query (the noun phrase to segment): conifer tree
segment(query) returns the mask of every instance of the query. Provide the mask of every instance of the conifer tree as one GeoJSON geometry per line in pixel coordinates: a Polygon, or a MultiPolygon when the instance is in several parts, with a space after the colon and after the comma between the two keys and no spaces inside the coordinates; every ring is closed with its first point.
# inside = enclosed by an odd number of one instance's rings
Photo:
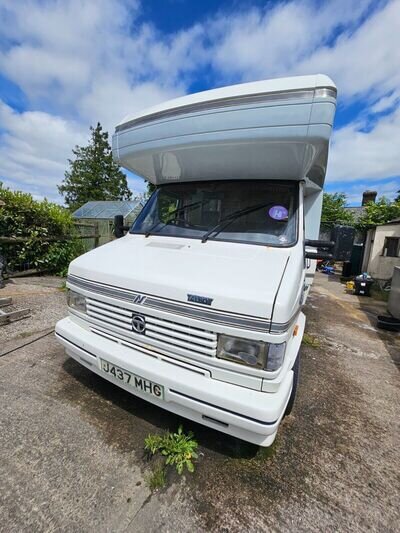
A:
{"type": "Polygon", "coordinates": [[[131,200],[132,194],[128,187],[127,178],[120,168],[113,160],[107,132],[103,131],[101,124],[97,123],[96,127],[90,127],[91,134],[89,144],[85,146],[76,146],[73,150],[74,159],[69,159],[69,168],[65,173],[65,177],[58,189],[60,193],[64,198],[66,205],[72,210],[77,209],[88,201],[99,200],[131,200]]]}

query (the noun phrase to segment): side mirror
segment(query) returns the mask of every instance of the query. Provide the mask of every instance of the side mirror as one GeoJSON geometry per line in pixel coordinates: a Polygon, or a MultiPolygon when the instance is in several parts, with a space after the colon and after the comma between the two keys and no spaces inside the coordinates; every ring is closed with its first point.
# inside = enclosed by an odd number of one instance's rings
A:
{"type": "Polygon", "coordinates": [[[125,232],[129,230],[129,226],[125,226],[124,224],[124,220],[122,215],[116,215],[114,218],[114,234],[116,238],[120,238],[124,236],[125,232]]]}
{"type": "Polygon", "coordinates": [[[305,246],[309,246],[312,247],[317,248],[317,252],[311,251],[305,251],[305,258],[309,259],[318,260],[316,259],[328,260],[333,259],[333,254],[324,250],[329,250],[335,246],[335,241],[328,241],[305,239],[305,246]]]}

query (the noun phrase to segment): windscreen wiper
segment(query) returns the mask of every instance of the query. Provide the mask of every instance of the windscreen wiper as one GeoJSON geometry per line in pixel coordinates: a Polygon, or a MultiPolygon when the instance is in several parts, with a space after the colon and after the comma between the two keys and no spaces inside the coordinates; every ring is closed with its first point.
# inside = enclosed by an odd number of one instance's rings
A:
{"type": "MultiPolygon", "coordinates": [[[[204,203],[206,203],[203,201],[199,201],[191,204],[186,205],[176,209],[170,213],[170,215],[174,215],[180,212],[184,212],[189,209],[191,208],[198,207],[204,203]]],[[[152,234],[153,230],[157,228],[159,224],[163,223],[160,220],[153,224],[150,228],[145,234],[146,238],[152,234]]],[[[162,227],[166,226],[174,220],[174,217],[172,216],[165,223],[164,222],[162,227]]]]}
{"type": "Polygon", "coordinates": [[[201,240],[202,244],[206,242],[211,234],[215,233],[215,237],[218,234],[230,224],[242,216],[253,212],[271,205],[271,201],[270,203],[259,204],[247,207],[241,210],[236,211],[232,213],[223,219],[216,225],[204,234],[201,240]]]}

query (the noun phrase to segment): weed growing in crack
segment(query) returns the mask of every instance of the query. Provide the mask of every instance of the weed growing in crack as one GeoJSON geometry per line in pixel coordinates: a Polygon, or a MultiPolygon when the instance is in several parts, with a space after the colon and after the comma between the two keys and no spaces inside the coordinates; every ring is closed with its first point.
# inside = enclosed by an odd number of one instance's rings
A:
{"type": "Polygon", "coordinates": [[[166,466],[173,465],[177,469],[178,474],[182,474],[185,468],[192,473],[195,469],[193,460],[198,457],[197,452],[198,444],[194,437],[192,432],[185,434],[181,425],[176,433],[168,432],[162,435],[148,435],[144,442],[144,448],[149,456],[153,456],[159,453],[164,457],[166,466]]]}
{"type": "Polygon", "coordinates": [[[319,340],[315,337],[307,333],[304,333],[302,341],[302,343],[313,348],[319,348],[321,345],[319,340]]]}
{"type": "Polygon", "coordinates": [[[166,476],[165,465],[161,464],[156,466],[146,480],[149,487],[152,492],[153,492],[166,486],[166,476]]]}

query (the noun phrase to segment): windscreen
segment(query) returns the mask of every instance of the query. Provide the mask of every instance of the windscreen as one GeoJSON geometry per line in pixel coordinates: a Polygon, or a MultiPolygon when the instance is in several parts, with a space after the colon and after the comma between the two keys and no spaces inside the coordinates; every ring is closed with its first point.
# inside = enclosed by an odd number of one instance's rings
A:
{"type": "Polygon", "coordinates": [[[280,246],[291,246],[297,241],[297,213],[298,185],[294,183],[253,180],[240,181],[234,180],[218,181],[188,182],[162,185],[154,193],[131,228],[131,233],[150,234],[211,240],[229,241],[280,246]]]}

